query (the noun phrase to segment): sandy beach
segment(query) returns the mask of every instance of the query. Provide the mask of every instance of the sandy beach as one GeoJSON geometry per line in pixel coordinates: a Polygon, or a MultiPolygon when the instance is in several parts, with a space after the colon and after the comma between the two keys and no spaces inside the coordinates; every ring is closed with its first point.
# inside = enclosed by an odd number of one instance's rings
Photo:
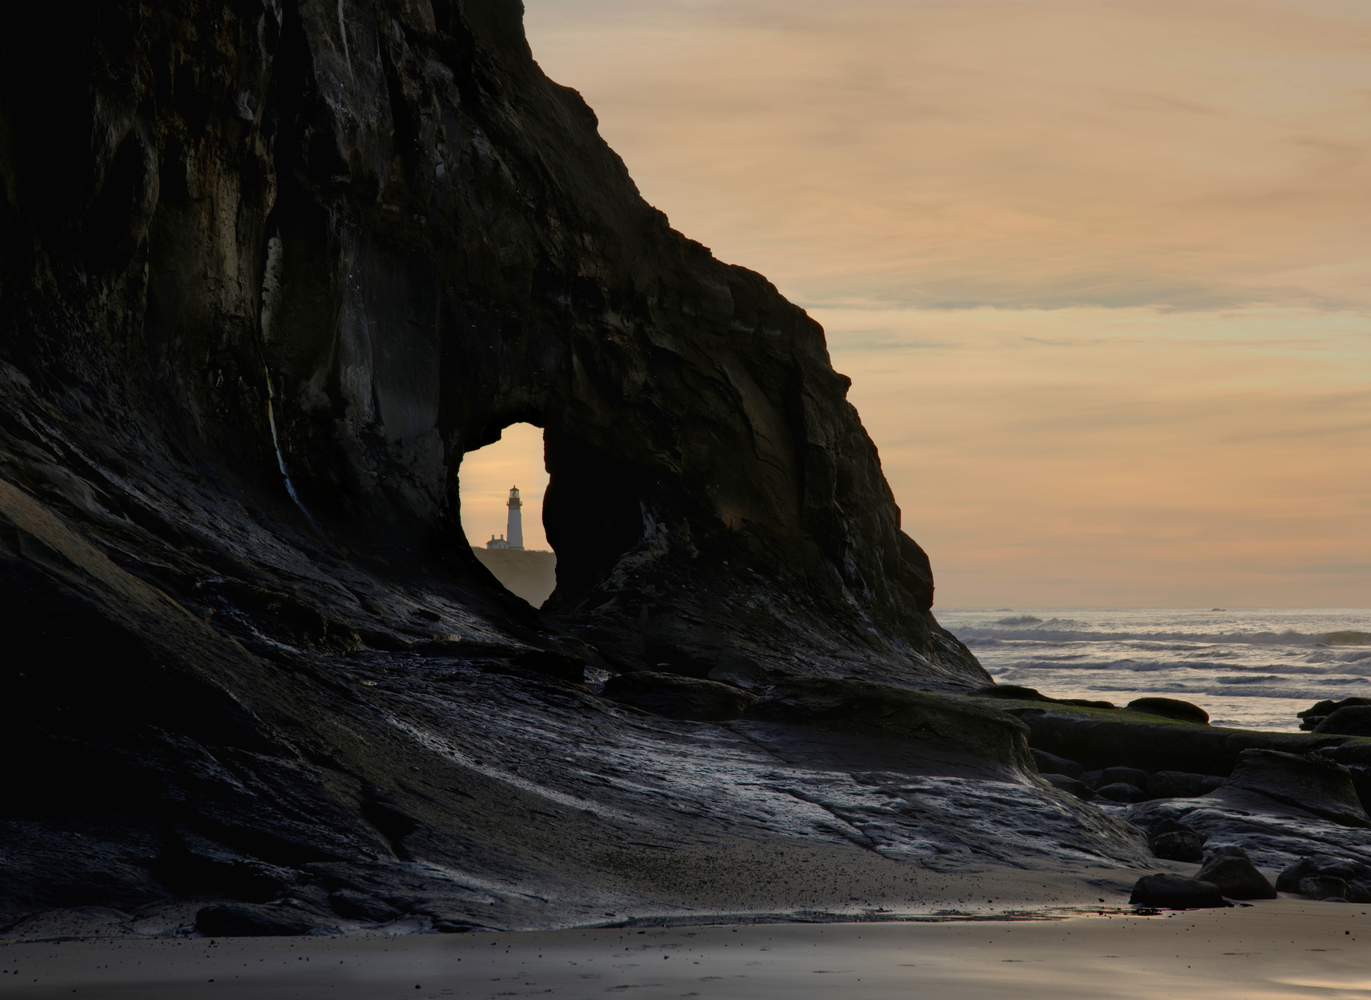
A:
{"type": "Polygon", "coordinates": [[[251,996],[257,1000],[318,997],[365,1000],[545,996],[573,1000],[616,995],[760,1000],[769,997],[938,998],[1224,998],[1371,997],[1371,908],[1283,899],[1233,909],[1163,912],[1149,916],[1115,910],[1036,919],[805,925],[714,926],[362,938],[81,940],[0,945],[0,997],[182,998],[251,996]]]}

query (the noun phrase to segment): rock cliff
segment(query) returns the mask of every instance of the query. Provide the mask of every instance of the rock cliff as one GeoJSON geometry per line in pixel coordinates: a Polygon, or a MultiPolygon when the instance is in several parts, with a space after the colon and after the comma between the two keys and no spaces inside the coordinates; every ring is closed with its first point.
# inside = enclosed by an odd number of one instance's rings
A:
{"type": "MultiPolygon", "coordinates": [[[[606,886],[604,848],[636,824],[666,830],[644,805],[597,806],[550,748],[627,740],[638,716],[584,692],[584,668],[706,676],[760,693],[785,675],[833,677],[952,692],[989,682],[973,656],[933,620],[929,559],[909,536],[818,326],[758,274],[717,261],[643,201],[579,94],[545,78],[525,43],[519,0],[188,0],[157,5],[115,1],[39,8],[31,30],[0,32],[0,597],[10,761],[24,761],[4,823],[3,913],[89,903],[120,906],[242,885],[357,893],[386,882],[392,909],[417,912],[415,898],[503,900],[486,922],[508,926],[586,918],[517,902],[519,880],[606,886]],[[461,458],[519,420],[544,428],[549,474],[544,526],[557,554],[557,589],[542,613],[506,593],[473,555],[459,529],[461,458]],[[548,728],[519,754],[487,741],[483,697],[505,727],[548,728]],[[438,892],[394,867],[420,864],[473,873],[438,892]]],[[[667,894],[619,872],[606,910],[667,894]]],[[[1079,836],[1128,858],[1137,846],[1117,830],[1091,827],[1079,836]]],[[[724,837],[716,807],[702,808],[684,827],[724,837]]]]}

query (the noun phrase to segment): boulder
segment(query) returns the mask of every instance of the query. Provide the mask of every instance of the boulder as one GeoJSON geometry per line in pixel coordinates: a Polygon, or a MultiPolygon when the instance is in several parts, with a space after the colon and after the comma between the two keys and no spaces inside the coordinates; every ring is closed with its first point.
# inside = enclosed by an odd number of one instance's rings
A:
{"type": "Polygon", "coordinates": [[[1371,827],[1371,820],[1359,799],[1348,768],[1317,753],[1298,755],[1269,750],[1251,749],[1240,752],[1237,765],[1222,787],[1258,793],[1263,796],[1307,811],[1346,826],[1371,827]]]}
{"type": "Polygon", "coordinates": [[[1100,786],[1095,792],[1098,797],[1121,803],[1134,803],[1144,801],[1149,797],[1146,792],[1134,785],[1124,782],[1115,782],[1100,786]]]}
{"type": "Polygon", "coordinates": [[[1242,848],[1234,846],[1224,846],[1210,852],[1196,878],[1215,884],[1226,898],[1240,900],[1277,898],[1277,892],[1268,879],[1255,866],[1242,848]]]}
{"type": "Polygon", "coordinates": [[[1039,773],[1065,775],[1077,779],[1081,778],[1084,769],[1081,764],[1041,750],[1030,748],[1030,753],[1037,764],[1039,773]]]}
{"type": "Polygon", "coordinates": [[[683,720],[721,722],[739,718],[756,696],[744,690],[722,682],[667,673],[636,671],[616,675],[605,682],[604,695],[609,700],[625,703],[660,716],[683,720]]]}
{"type": "Polygon", "coordinates": [[[244,903],[210,905],[199,910],[196,915],[196,928],[202,935],[214,937],[297,936],[330,929],[318,919],[302,911],[284,906],[260,905],[244,903]]]}
{"type": "Polygon", "coordinates": [[[1149,844],[1154,855],[1160,859],[1197,863],[1203,859],[1203,850],[1204,840],[1200,835],[1192,831],[1172,831],[1159,834],[1151,838],[1149,844]]]}
{"type": "Polygon", "coordinates": [[[1070,793],[1083,800],[1088,801],[1094,798],[1096,793],[1083,782],[1066,774],[1048,773],[1040,776],[1056,788],[1070,793]]]}
{"type": "Polygon", "coordinates": [[[1364,737],[1371,736],[1371,706],[1345,706],[1334,711],[1313,727],[1313,732],[1364,737]]]}
{"type": "Polygon", "coordinates": [[[1323,700],[1316,703],[1308,709],[1297,713],[1297,717],[1303,720],[1300,727],[1303,730],[1312,730],[1320,722],[1338,710],[1347,707],[1354,707],[1371,706],[1371,699],[1359,697],[1350,697],[1339,700],[1323,700]]]}
{"type": "Polygon", "coordinates": [[[1147,789],[1150,777],[1148,772],[1139,768],[1122,766],[1104,768],[1096,785],[1101,786],[1121,782],[1133,785],[1141,789],[1147,789]]]}
{"type": "Polygon", "coordinates": [[[1209,721],[1209,714],[1197,706],[1185,701],[1162,697],[1144,697],[1128,702],[1127,709],[1184,722],[1207,725],[1209,721]]]}
{"type": "Polygon", "coordinates": [[[1332,876],[1313,875],[1301,878],[1298,883],[1298,890],[1301,894],[1323,900],[1330,899],[1348,900],[1348,884],[1345,880],[1332,876]]]}
{"type": "Polygon", "coordinates": [[[1209,839],[1204,833],[1168,817],[1163,819],[1141,820],[1138,825],[1145,829],[1150,837],[1156,837],[1162,834],[1175,832],[1195,834],[1200,837],[1202,844],[1209,839]]]}
{"type": "Polygon", "coordinates": [[[1161,771],[1152,775],[1148,780],[1146,788],[1152,798],[1197,797],[1210,793],[1220,787],[1226,779],[1221,776],[1175,771],[1161,771]]]}
{"type": "Polygon", "coordinates": [[[1304,858],[1282,870],[1277,877],[1276,889],[1282,892],[1305,893],[1301,886],[1307,878],[1331,878],[1344,882],[1347,887],[1346,896],[1354,902],[1371,902],[1371,864],[1350,859],[1327,855],[1317,855],[1304,858]]]}
{"type": "Polygon", "coordinates": [[[1156,874],[1142,877],[1136,882],[1129,903],[1144,906],[1178,909],[1223,907],[1227,905],[1218,887],[1213,883],[1170,874],[1156,874]]]}

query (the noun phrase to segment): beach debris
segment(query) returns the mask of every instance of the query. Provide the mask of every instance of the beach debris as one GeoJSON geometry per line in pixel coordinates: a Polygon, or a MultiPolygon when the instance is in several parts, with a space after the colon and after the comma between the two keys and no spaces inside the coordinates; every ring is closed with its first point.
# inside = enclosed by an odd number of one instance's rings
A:
{"type": "Polygon", "coordinates": [[[1126,708],[1133,711],[1146,713],[1180,721],[1203,725],[1208,725],[1209,715],[1205,710],[1191,703],[1181,700],[1162,697],[1144,697],[1129,702],[1126,708]]]}
{"type": "Polygon", "coordinates": [[[1264,874],[1257,869],[1243,848],[1231,844],[1212,849],[1196,877],[1200,880],[1215,883],[1226,898],[1240,900],[1277,898],[1277,891],[1264,874]]]}
{"type": "Polygon", "coordinates": [[[1155,874],[1141,877],[1135,884],[1130,899],[1131,904],[1143,906],[1179,909],[1224,907],[1230,905],[1223,898],[1221,891],[1214,883],[1170,874],[1155,874]]]}

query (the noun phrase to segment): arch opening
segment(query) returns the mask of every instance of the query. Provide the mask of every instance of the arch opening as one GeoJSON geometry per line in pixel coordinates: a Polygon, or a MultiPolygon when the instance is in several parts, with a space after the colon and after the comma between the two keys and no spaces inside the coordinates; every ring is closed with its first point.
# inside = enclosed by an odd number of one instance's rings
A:
{"type": "Polygon", "coordinates": [[[515,423],[504,429],[498,441],[463,455],[458,478],[462,527],[472,552],[506,589],[535,607],[540,607],[555,589],[557,559],[544,532],[542,511],[549,478],[545,467],[543,430],[527,423],[515,423]]]}

